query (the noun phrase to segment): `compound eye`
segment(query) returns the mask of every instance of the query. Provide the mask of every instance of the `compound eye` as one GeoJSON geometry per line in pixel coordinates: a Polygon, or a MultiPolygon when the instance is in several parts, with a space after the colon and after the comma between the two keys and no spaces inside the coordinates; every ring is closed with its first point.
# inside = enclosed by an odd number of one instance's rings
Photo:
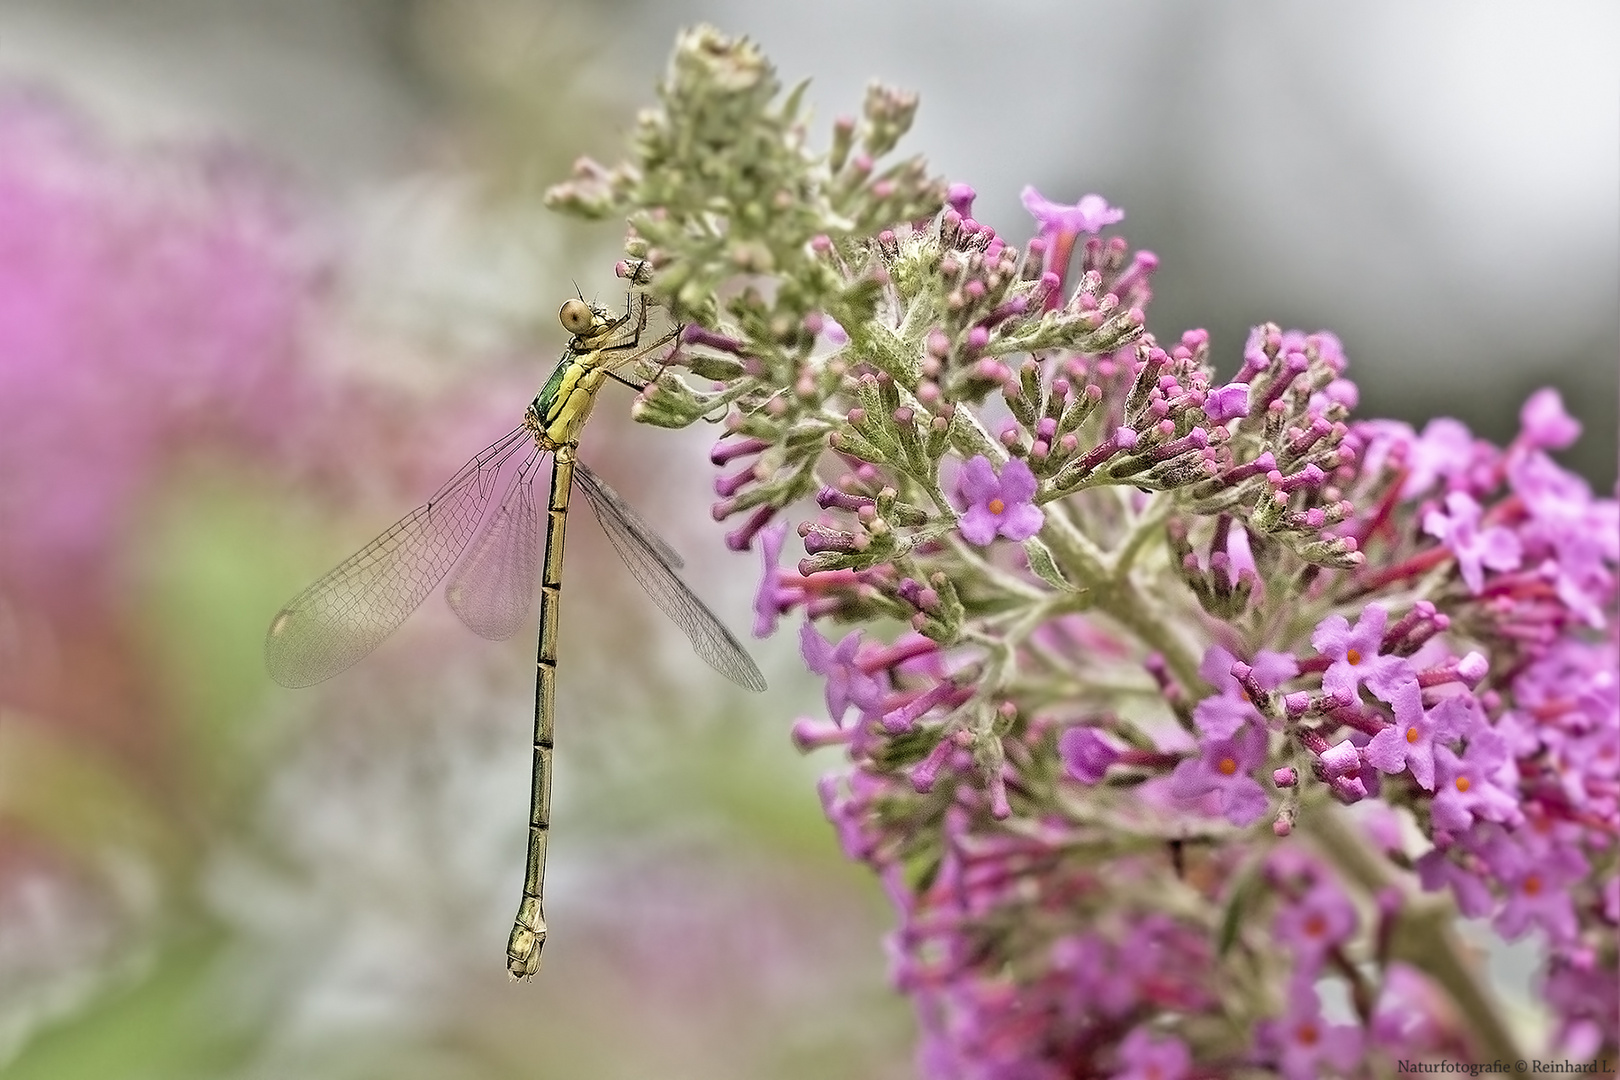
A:
{"type": "Polygon", "coordinates": [[[560,322],[569,333],[575,336],[583,335],[591,329],[595,321],[594,311],[584,301],[577,299],[570,299],[562,305],[559,314],[560,322]]]}

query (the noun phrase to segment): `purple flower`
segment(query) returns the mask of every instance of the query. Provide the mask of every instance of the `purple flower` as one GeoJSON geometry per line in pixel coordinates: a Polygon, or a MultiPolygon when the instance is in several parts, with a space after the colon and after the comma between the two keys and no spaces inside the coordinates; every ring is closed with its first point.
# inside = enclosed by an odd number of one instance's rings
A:
{"type": "Polygon", "coordinates": [[[1474,483],[1475,476],[1487,474],[1499,454],[1487,444],[1477,441],[1467,427],[1459,421],[1448,417],[1442,417],[1429,421],[1422,434],[1409,444],[1407,457],[1408,477],[1401,491],[1402,497],[1409,498],[1426,493],[1438,479],[1444,479],[1449,489],[1474,488],[1485,490],[1494,485],[1490,483],[1474,483]]]}
{"type": "Polygon", "coordinates": [[[1299,900],[1280,907],[1274,925],[1276,938],[1291,945],[1294,951],[1297,974],[1313,975],[1320,970],[1329,951],[1349,938],[1357,926],[1354,906],[1335,882],[1325,878],[1320,880],[1299,900]]]}
{"type": "Polygon", "coordinates": [[[1388,611],[1379,603],[1367,604],[1353,629],[1343,616],[1335,615],[1323,620],[1312,633],[1311,642],[1316,650],[1333,661],[1322,677],[1323,691],[1331,696],[1354,699],[1363,683],[1381,700],[1392,703],[1395,691],[1402,684],[1416,678],[1409,661],[1399,657],[1379,655],[1388,611]]]}
{"type": "Polygon", "coordinates": [[[1620,775],[1620,732],[1612,719],[1608,724],[1595,727],[1585,733],[1564,739],[1554,753],[1564,791],[1574,806],[1581,809],[1598,811],[1611,818],[1615,816],[1616,777],[1620,775]]]}
{"type": "Polygon", "coordinates": [[[781,614],[789,609],[798,598],[797,591],[784,589],[782,575],[778,565],[789,523],[784,520],[761,531],[762,578],[754,600],[755,619],[752,632],[756,638],[764,638],[774,634],[781,614]]]}
{"type": "Polygon", "coordinates": [[[1437,786],[1430,810],[1434,828],[1459,833],[1477,819],[1516,825],[1523,819],[1513,785],[1503,782],[1502,769],[1513,766],[1502,738],[1491,729],[1475,733],[1461,758],[1444,745],[1435,747],[1437,786]]]}
{"type": "Polygon", "coordinates": [[[1423,527],[1427,533],[1436,537],[1451,550],[1457,560],[1460,572],[1471,593],[1478,596],[1484,586],[1484,567],[1504,572],[1519,567],[1522,552],[1518,537],[1506,527],[1494,526],[1482,530],[1478,527],[1481,511],[1479,504],[1466,492],[1454,491],[1445,496],[1446,512],[1432,510],[1424,516],[1423,527]]]}
{"type": "Polygon", "coordinates": [[[1620,1037],[1620,982],[1607,964],[1560,962],[1554,958],[1544,984],[1544,999],[1560,1017],[1561,1030],[1553,1045],[1562,1045],[1572,1057],[1591,1057],[1603,1046],[1613,1046],[1620,1037]]]}
{"type": "Polygon", "coordinates": [[[1420,883],[1425,891],[1434,892],[1450,885],[1460,913],[1469,918],[1482,918],[1494,911],[1495,901],[1489,886],[1479,874],[1461,865],[1444,851],[1432,849],[1417,860],[1416,866],[1420,883]]]}
{"type": "Polygon", "coordinates": [[[1192,1063],[1189,1050],[1182,1041],[1173,1037],[1156,1038],[1148,1027],[1136,1027],[1119,1046],[1119,1059],[1122,1070],[1113,1074],[1113,1080],[1181,1080],[1188,1075],[1192,1063]]]}
{"type": "Polygon", "coordinates": [[[1246,415],[1249,409],[1250,386],[1246,383],[1228,383],[1210,391],[1203,405],[1203,410],[1210,421],[1219,424],[1234,418],[1246,415]]]}
{"type": "MultiPolygon", "coordinates": [[[[1363,476],[1378,477],[1395,468],[1406,460],[1417,437],[1410,425],[1394,420],[1370,419],[1356,422],[1351,429],[1351,442],[1357,445],[1363,476]]],[[[1402,496],[1408,495],[1403,486],[1402,496]]]]}
{"type": "Polygon", "coordinates": [[[1484,728],[1485,723],[1476,700],[1469,696],[1448,697],[1429,710],[1423,709],[1419,685],[1413,680],[1399,686],[1391,702],[1396,722],[1372,737],[1364,751],[1365,760],[1384,773],[1395,774],[1409,767],[1415,780],[1426,790],[1433,791],[1435,784],[1434,748],[1437,742],[1443,743],[1484,728]]]}
{"type": "Polygon", "coordinates": [[[1101,781],[1110,765],[1120,758],[1121,753],[1107,742],[1092,728],[1082,726],[1066,729],[1059,739],[1058,750],[1068,776],[1087,784],[1095,784],[1101,781]]]}
{"type": "MultiPolygon", "coordinates": [[[[1216,645],[1206,650],[1198,672],[1204,679],[1219,690],[1218,694],[1204,698],[1195,708],[1194,718],[1201,732],[1212,738],[1228,738],[1248,722],[1261,723],[1260,716],[1232,671],[1236,657],[1222,646],[1216,645]]],[[[1263,689],[1273,690],[1299,674],[1298,666],[1292,655],[1262,650],[1255,655],[1252,675],[1263,689]]]]}
{"type": "Polygon", "coordinates": [[[1202,742],[1200,756],[1182,761],[1171,775],[1169,789],[1176,798],[1191,799],[1218,792],[1221,813],[1233,824],[1241,826],[1253,823],[1266,813],[1268,800],[1264,790],[1250,774],[1264,761],[1267,738],[1265,732],[1254,726],[1246,726],[1229,739],[1207,739],[1202,742]]]}
{"type": "Polygon", "coordinates": [[[1547,567],[1557,584],[1558,597],[1594,628],[1605,625],[1604,608],[1611,603],[1615,581],[1611,568],[1620,557],[1620,510],[1614,500],[1594,500],[1585,482],[1561,468],[1541,451],[1533,451],[1517,459],[1509,469],[1510,485],[1523,502],[1532,520],[1520,529],[1525,543],[1536,552],[1550,553],[1547,567]]]}
{"type": "Polygon", "coordinates": [[[1062,939],[1053,944],[1051,952],[1052,965],[1069,979],[1092,1010],[1106,1017],[1116,1017],[1126,1015],[1137,1002],[1136,990],[1127,965],[1122,964],[1118,949],[1106,939],[1093,932],[1062,939]]]}
{"type": "Polygon", "coordinates": [[[1454,1010],[1449,998],[1420,973],[1407,964],[1396,962],[1386,966],[1382,990],[1369,1029],[1372,1039],[1386,1050],[1411,1054],[1440,1049],[1447,1032],[1445,1020],[1454,1010]]]}
{"type": "Polygon", "coordinates": [[[1517,833],[1495,832],[1483,846],[1482,853],[1496,878],[1506,887],[1507,898],[1493,925],[1510,941],[1526,934],[1533,924],[1542,927],[1554,944],[1568,946],[1574,942],[1579,929],[1570,889],[1591,870],[1578,848],[1554,835],[1538,842],[1534,829],[1521,829],[1517,833]]]}
{"type": "Polygon", "coordinates": [[[1540,449],[1560,450],[1572,445],[1581,434],[1581,424],[1567,413],[1557,390],[1549,387],[1541,389],[1530,396],[1521,408],[1520,417],[1522,429],[1520,439],[1522,443],[1540,449]]]}
{"type": "Polygon", "coordinates": [[[808,619],[801,628],[801,654],[810,671],[826,677],[825,694],[829,717],[841,725],[849,707],[854,704],[862,713],[873,710],[881,703],[884,691],[878,680],[862,671],[854,659],[860,644],[860,631],[852,631],[834,647],[819,634],[808,619]]]}
{"type": "Polygon", "coordinates": [[[989,544],[999,535],[1015,541],[1022,541],[1036,534],[1044,523],[1044,512],[1032,503],[1038,484],[1028,465],[1018,458],[1009,459],[998,478],[988,459],[980,455],[968,461],[958,479],[958,496],[967,505],[958,523],[960,534],[971,543],[979,545],[989,544]]]}
{"type": "Polygon", "coordinates": [[[818,780],[817,789],[826,819],[833,825],[841,847],[847,858],[856,861],[864,860],[870,852],[871,842],[866,835],[866,816],[859,800],[844,792],[837,776],[827,775],[818,780]]]}
{"type": "Polygon", "coordinates": [[[1055,203],[1045,198],[1032,186],[1025,186],[1021,193],[1023,205],[1037,221],[1043,237],[1051,238],[1067,235],[1070,245],[1079,233],[1097,233],[1105,226],[1122,221],[1125,215],[1122,209],[1110,207],[1102,196],[1094,194],[1085,195],[1074,205],[1055,203]]]}
{"type": "Polygon", "coordinates": [[[1063,284],[1076,240],[1082,233],[1095,233],[1105,226],[1123,220],[1124,210],[1111,208],[1101,196],[1089,194],[1072,206],[1050,202],[1032,186],[1026,186],[1021,194],[1024,206],[1035,218],[1040,230],[1040,237],[1046,241],[1045,271],[1055,276],[1055,285],[1047,293],[1044,304],[1049,311],[1062,305],[1063,284]]]}
{"type": "Polygon", "coordinates": [[[970,217],[973,203],[976,197],[976,192],[971,186],[965,183],[957,182],[949,185],[946,195],[946,202],[959,214],[964,218],[970,217]]]}
{"type": "Polygon", "coordinates": [[[1358,747],[1349,739],[1345,739],[1322,750],[1318,757],[1328,777],[1333,778],[1344,777],[1362,770],[1362,761],[1358,747]]]}
{"type": "Polygon", "coordinates": [[[1308,410],[1311,416],[1321,415],[1332,405],[1341,405],[1347,410],[1354,410],[1359,403],[1359,388],[1351,379],[1336,378],[1320,391],[1312,395],[1308,410]]]}
{"type": "Polygon", "coordinates": [[[1295,977],[1285,996],[1286,1010],[1280,1018],[1262,1022],[1257,1035],[1287,1080],[1316,1080],[1332,1070],[1341,1071],[1349,1070],[1361,1055],[1362,1035],[1358,1029],[1347,1026],[1328,1024],[1322,1016],[1319,997],[1309,978],[1295,977]]]}

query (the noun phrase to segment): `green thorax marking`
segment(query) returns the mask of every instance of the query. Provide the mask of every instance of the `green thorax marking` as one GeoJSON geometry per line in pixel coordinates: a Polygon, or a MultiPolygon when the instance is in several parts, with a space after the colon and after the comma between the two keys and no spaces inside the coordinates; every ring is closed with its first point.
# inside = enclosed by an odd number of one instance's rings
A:
{"type": "Polygon", "coordinates": [[[526,421],[541,448],[547,450],[576,443],[594,404],[595,396],[607,373],[600,365],[600,353],[596,350],[577,352],[570,350],[563,357],[527,410],[526,421]]]}

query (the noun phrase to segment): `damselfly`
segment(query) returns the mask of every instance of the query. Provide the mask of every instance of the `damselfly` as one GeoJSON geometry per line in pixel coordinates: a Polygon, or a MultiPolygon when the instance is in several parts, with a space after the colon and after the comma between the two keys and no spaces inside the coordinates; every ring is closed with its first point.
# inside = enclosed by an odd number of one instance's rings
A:
{"type": "Polygon", "coordinates": [[[682,560],[604,481],[576,459],[578,439],[604,381],[621,368],[672,341],[679,328],[642,347],[649,302],[635,293],[634,285],[620,318],[581,299],[569,299],[558,316],[573,339],[552,375],[528,408],[523,424],[492,444],[460,470],[428,501],[295,597],[274,617],[266,637],[266,663],[271,676],[286,687],[310,686],[347,669],[390,635],[450,571],[446,599],[464,623],[485,638],[503,640],[515,633],[527,615],[535,572],[541,563],[539,513],[533,488],[540,462],[549,453],[553,463],[546,522],[539,617],[529,838],[524,890],[507,949],[508,970],[519,979],[537,971],[546,934],[542,889],[550,816],[557,651],[565,528],[571,491],[578,484],[615,549],[658,606],[688,635],[698,655],[735,682],[755,692],[766,688],[761,672],[732,635],[675,574],[682,560]],[[510,473],[494,512],[486,513],[501,475],[510,473]]]}

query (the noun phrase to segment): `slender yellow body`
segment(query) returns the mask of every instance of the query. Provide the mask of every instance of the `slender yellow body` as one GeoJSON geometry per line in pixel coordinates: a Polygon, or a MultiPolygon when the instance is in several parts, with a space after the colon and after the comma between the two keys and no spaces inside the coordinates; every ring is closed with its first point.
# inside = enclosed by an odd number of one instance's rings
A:
{"type": "Polygon", "coordinates": [[[507,949],[508,972],[515,978],[527,978],[538,970],[547,932],[543,909],[543,882],[549,832],[554,744],[557,652],[566,525],[579,436],[594,406],[596,394],[613,368],[634,358],[647,317],[645,301],[632,327],[630,312],[616,320],[576,299],[564,305],[559,318],[574,335],[568,352],[527,411],[526,422],[540,448],[553,454],[553,470],[547,513],[546,545],[540,589],[530,820],[524,890],[507,949]]]}
{"type": "Polygon", "coordinates": [[[508,968],[513,977],[527,977],[537,971],[547,930],[543,910],[543,882],[549,831],[554,739],[555,697],[562,571],[567,512],[575,461],[575,446],[565,443],[555,449],[546,534],[546,553],[540,585],[540,628],[536,667],[536,685],[530,823],[523,895],[508,945],[508,968]]]}

